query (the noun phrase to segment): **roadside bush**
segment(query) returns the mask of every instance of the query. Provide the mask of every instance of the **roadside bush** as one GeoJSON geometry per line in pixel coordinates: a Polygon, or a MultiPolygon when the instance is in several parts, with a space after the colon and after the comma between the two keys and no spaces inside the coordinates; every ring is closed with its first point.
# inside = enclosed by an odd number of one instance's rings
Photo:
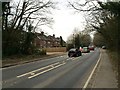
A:
{"type": "Polygon", "coordinates": [[[33,52],[37,55],[46,55],[46,50],[44,49],[37,49],[33,52]]]}
{"type": "Polygon", "coordinates": [[[72,45],[74,44],[67,44],[66,50],[68,51],[75,46],[72,45]]]}

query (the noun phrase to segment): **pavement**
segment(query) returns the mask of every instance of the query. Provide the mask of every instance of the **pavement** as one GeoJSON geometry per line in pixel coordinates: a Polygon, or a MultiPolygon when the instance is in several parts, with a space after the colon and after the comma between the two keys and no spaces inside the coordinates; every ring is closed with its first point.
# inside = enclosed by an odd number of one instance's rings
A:
{"type": "Polygon", "coordinates": [[[95,71],[88,85],[88,88],[115,88],[113,89],[118,88],[117,77],[116,79],[117,76],[113,70],[113,67],[111,61],[110,63],[110,59],[106,52],[107,51],[102,49],[101,51],[101,55],[100,64],[99,62],[98,66],[95,71]]]}

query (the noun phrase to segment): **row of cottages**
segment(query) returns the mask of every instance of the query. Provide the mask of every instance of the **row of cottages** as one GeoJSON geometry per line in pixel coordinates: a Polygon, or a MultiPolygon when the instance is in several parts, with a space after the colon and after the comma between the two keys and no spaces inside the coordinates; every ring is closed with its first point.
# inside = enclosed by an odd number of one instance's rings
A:
{"type": "Polygon", "coordinates": [[[57,37],[57,39],[53,33],[53,36],[50,35],[48,36],[45,35],[44,32],[40,32],[42,33],[37,33],[36,36],[35,40],[34,45],[39,48],[43,48],[56,47],[60,47],[61,46],[60,43],[60,38],[57,37]]]}

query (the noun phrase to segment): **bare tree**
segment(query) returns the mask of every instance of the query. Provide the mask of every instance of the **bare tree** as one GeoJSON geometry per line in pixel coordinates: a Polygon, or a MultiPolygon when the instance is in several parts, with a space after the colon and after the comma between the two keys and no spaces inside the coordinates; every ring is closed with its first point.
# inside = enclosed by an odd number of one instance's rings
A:
{"type": "Polygon", "coordinates": [[[102,21],[98,18],[101,13],[102,11],[103,13],[103,10],[99,5],[97,0],[84,0],[84,2],[80,1],[76,0],[78,1],[70,2],[68,2],[70,7],[71,7],[76,11],[79,13],[79,12],[83,12],[84,13],[84,17],[86,21],[87,25],[87,27],[91,28],[91,30],[95,29],[93,27],[93,25],[95,25],[99,26],[99,23],[102,21]]]}
{"type": "MultiPolygon", "coordinates": [[[[15,2],[14,0],[11,2],[9,2],[9,4],[11,8],[9,10],[12,15],[8,15],[4,21],[6,20],[6,26],[2,33],[3,33],[3,43],[2,41],[3,47],[3,55],[10,55],[20,53],[24,54],[29,54],[30,48],[31,50],[33,46],[31,44],[34,39],[35,34],[32,32],[35,32],[35,29],[40,25],[49,24],[53,21],[51,15],[51,10],[55,8],[55,4],[53,1],[49,0],[35,0],[37,1],[31,0],[20,0],[17,2],[15,2]]],[[[2,11],[6,11],[6,9],[2,11]]]]}
{"type": "Polygon", "coordinates": [[[50,12],[51,14],[50,10],[55,8],[55,3],[51,2],[53,1],[47,0],[35,0],[37,1],[31,0],[22,0],[24,1],[19,0],[19,1],[15,7],[13,7],[12,12],[13,12],[13,16],[11,17],[9,21],[10,21],[11,27],[12,28],[16,29],[17,30],[19,28],[23,29],[22,28],[24,27],[28,20],[32,20],[33,22],[37,22],[35,26],[36,27],[38,25],[42,25],[52,21],[52,19],[53,18],[49,17],[50,12]]]}

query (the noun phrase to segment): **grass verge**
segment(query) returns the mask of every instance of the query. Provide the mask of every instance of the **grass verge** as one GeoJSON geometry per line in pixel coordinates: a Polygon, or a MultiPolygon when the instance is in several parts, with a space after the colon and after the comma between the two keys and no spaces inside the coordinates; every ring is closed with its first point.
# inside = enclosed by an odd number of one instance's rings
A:
{"type": "Polygon", "coordinates": [[[52,54],[50,55],[16,55],[8,57],[2,59],[2,67],[7,67],[16,65],[30,62],[41,60],[54,57],[56,56],[60,56],[57,54],[52,54]]]}
{"type": "Polygon", "coordinates": [[[108,50],[107,52],[110,58],[110,60],[113,66],[113,69],[116,75],[116,77],[118,81],[118,87],[120,87],[120,79],[119,74],[120,76],[119,68],[119,64],[120,60],[119,62],[119,56],[120,56],[118,52],[114,51],[110,51],[108,50]]]}

